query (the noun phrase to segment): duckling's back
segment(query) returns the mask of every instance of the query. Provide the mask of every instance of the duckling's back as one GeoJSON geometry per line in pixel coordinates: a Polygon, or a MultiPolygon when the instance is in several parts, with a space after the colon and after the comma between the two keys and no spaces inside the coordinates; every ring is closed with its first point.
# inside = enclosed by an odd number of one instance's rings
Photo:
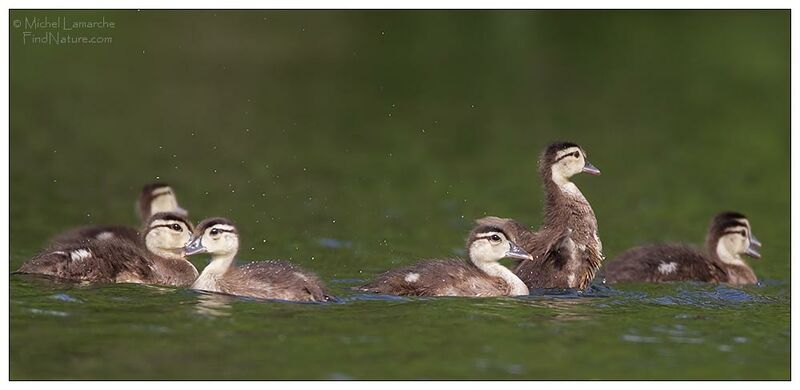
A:
{"type": "Polygon", "coordinates": [[[510,294],[510,287],[504,280],[486,274],[473,265],[460,259],[448,259],[446,260],[428,260],[403,268],[387,271],[377,276],[373,282],[353,288],[357,290],[382,294],[406,296],[497,296],[510,294]]]}
{"type": "Polygon", "coordinates": [[[118,225],[87,225],[74,228],[59,234],[50,239],[48,246],[50,248],[65,244],[86,242],[93,240],[123,239],[134,243],[141,244],[140,232],[130,227],[118,225]]]}
{"type": "Polygon", "coordinates": [[[276,299],[294,301],[305,301],[322,302],[336,299],[328,294],[325,284],[319,279],[317,275],[291,263],[283,261],[272,260],[251,262],[243,266],[232,269],[226,273],[222,279],[218,281],[220,292],[236,295],[240,295],[266,299],[276,299]]]}
{"type": "Polygon", "coordinates": [[[92,240],[84,242],[71,242],[56,244],[24,263],[17,272],[48,275],[69,280],[95,282],[108,282],[125,281],[119,279],[130,279],[130,281],[146,280],[152,277],[151,262],[141,248],[131,241],[117,238],[112,238],[104,240],[92,240]]]}
{"type": "Polygon", "coordinates": [[[704,253],[696,248],[684,245],[674,244],[661,244],[635,247],[625,251],[606,264],[604,271],[605,281],[609,283],[628,282],[662,282],[686,280],[694,280],[710,282],[719,281],[725,277],[724,271],[718,266],[704,253]]]}

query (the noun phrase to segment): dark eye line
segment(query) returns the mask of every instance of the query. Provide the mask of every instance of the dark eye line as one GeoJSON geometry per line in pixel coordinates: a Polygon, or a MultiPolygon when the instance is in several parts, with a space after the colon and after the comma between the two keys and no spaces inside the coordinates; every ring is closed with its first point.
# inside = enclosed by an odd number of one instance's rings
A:
{"type": "Polygon", "coordinates": [[[159,225],[154,225],[150,227],[150,230],[161,227],[165,227],[170,229],[175,231],[174,226],[177,226],[182,229],[179,224],[161,224],[159,225]]]}

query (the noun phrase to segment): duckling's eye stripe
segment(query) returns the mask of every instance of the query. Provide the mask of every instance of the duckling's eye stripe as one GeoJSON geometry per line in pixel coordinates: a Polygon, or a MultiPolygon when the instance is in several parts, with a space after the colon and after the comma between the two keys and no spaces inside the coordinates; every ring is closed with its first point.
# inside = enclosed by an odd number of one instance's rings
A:
{"type": "Polygon", "coordinates": [[[236,232],[234,230],[230,230],[217,228],[215,229],[219,232],[225,232],[232,233],[236,232]]]}
{"type": "Polygon", "coordinates": [[[575,152],[571,153],[568,153],[564,155],[563,155],[555,160],[555,162],[557,162],[567,157],[577,157],[573,155],[575,152]]]}
{"type": "Polygon", "coordinates": [[[745,236],[746,236],[746,231],[744,230],[740,230],[728,229],[724,231],[724,233],[729,234],[734,234],[732,233],[741,234],[745,236]]]}
{"type": "MultiPolygon", "coordinates": [[[[154,225],[150,227],[151,230],[155,228],[162,227],[172,228],[173,227],[171,226],[175,224],[160,224],[158,225],[154,225]]],[[[180,227],[183,228],[183,226],[180,227]]]]}

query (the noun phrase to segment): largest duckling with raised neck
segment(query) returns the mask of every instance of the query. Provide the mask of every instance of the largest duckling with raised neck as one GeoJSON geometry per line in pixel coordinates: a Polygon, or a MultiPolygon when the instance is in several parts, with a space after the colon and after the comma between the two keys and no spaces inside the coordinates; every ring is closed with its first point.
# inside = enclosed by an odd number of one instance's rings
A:
{"type": "Polygon", "coordinates": [[[183,248],[191,239],[192,225],[184,216],[173,213],[157,213],[150,218],[143,232],[145,248],[129,240],[118,238],[67,242],[55,245],[24,263],[17,272],[48,275],[67,280],[86,282],[113,283],[136,283],[186,287],[192,284],[198,276],[197,269],[183,256],[183,248]]]}
{"type": "MultiPolygon", "coordinates": [[[[168,183],[159,182],[144,185],[136,202],[136,210],[142,224],[146,223],[154,214],[165,212],[174,213],[184,217],[188,216],[187,211],[179,206],[175,193],[168,183]]],[[[83,242],[96,239],[102,240],[114,238],[125,240],[143,245],[139,230],[124,225],[88,225],[71,229],[61,233],[50,239],[50,248],[65,243],[83,242]]]]}
{"type": "Polygon", "coordinates": [[[530,288],[573,288],[582,290],[588,287],[603,262],[602,245],[598,233],[598,225],[593,209],[578,187],[571,181],[572,177],[580,173],[599,175],[601,171],[589,163],[585,150],[575,143],[565,142],[557,142],[549,145],[541,154],[538,163],[540,176],[545,196],[544,202],[543,223],[538,231],[533,231],[523,224],[511,219],[488,217],[477,220],[477,229],[481,229],[485,226],[499,226],[510,233],[512,239],[532,255],[532,259],[521,261],[514,269],[514,273],[530,288]]]}
{"type": "Polygon", "coordinates": [[[354,288],[362,291],[394,295],[419,296],[513,296],[526,295],[530,292],[523,282],[499,261],[504,258],[531,259],[530,255],[507,238],[508,234],[503,229],[493,226],[483,226],[472,231],[467,241],[467,248],[469,256],[469,262],[460,259],[446,260],[430,260],[421,262],[411,266],[385,272],[377,277],[374,282],[354,288]]]}
{"type": "Polygon", "coordinates": [[[274,299],[292,301],[321,302],[335,299],[327,293],[325,284],[314,274],[286,261],[255,261],[239,267],[233,265],[239,246],[239,235],[236,226],[229,220],[222,218],[210,218],[201,222],[197,227],[195,236],[185,249],[186,255],[210,253],[211,261],[192,285],[192,289],[265,299],[274,299]]]}
{"type": "Polygon", "coordinates": [[[757,283],[757,278],[751,267],[741,258],[742,254],[755,258],[761,258],[759,251],[761,244],[753,235],[749,221],[743,214],[736,212],[723,212],[718,214],[711,220],[706,237],[705,249],[679,244],[662,244],[634,247],[623,252],[607,264],[604,270],[606,283],[631,282],[663,282],[689,280],[740,285],[757,283]]]}

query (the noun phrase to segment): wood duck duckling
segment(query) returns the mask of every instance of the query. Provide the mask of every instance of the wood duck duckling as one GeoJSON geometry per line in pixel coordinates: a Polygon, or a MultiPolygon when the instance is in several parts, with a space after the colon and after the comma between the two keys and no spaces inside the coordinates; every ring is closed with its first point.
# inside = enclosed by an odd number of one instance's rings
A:
{"type": "MultiPolygon", "coordinates": [[[[151,216],[157,213],[168,212],[187,217],[187,211],[179,206],[174,191],[167,183],[153,183],[143,186],[136,204],[137,213],[142,223],[147,222],[151,216]]],[[[142,243],[139,231],[131,227],[119,225],[88,225],[71,229],[57,235],[50,240],[50,247],[65,243],[78,242],[97,239],[101,240],[115,238],[126,240],[136,243],[142,243]]]]}
{"type": "Polygon", "coordinates": [[[378,276],[373,282],[354,288],[361,291],[393,295],[418,296],[469,296],[473,297],[490,296],[513,296],[528,295],[529,291],[524,282],[498,261],[504,258],[531,259],[530,255],[507,238],[508,234],[501,228],[493,226],[483,226],[471,232],[467,244],[470,262],[461,259],[445,260],[428,260],[403,268],[388,271],[378,276]]]}
{"type": "Polygon", "coordinates": [[[571,181],[572,177],[580,173],[599,175],[601,171],[591,164],[584,149],[576,144],[568,142],[557,142],[549,145],[541,154],[538,163],[540,177],[545,195],[543,223],[538,231],[533,231],[525,225],[514,220],[491,216],[476,220],[477,225],[476,229],[482,229],[486,226],[498,226],[509,233],[509,238],[520,245],[523,249],[532,255],[532,259],[520,261],[513,269],[516,275],[525,282],[529,289],[538,288],[574,288],[582,290],[588,287],[603,262],[602,245],[598,233],[598,225],[593,209],[578,187],[571,181]]]}
{"type": "Polygon", "coordinates": [[[605,266],[605,279],[608,283],[631,282],[662,282],[692,280],[740,285],[757,283],[757,278],[751,267],[745,263],[741,256],[745,255],[755,258],[761,258],[759,251],[761,244],[752,233],[749,221],[744,215],[736,212],[724,212],[715,216],[710,224],[704,249],[678,244],[667,244],[640,246],[629,249],[620,254],[605,266]]]}
{"type": "Polygon", "coordinates": [[[114,237],[105,239],[67,242],[56,245],[24,263],[17,272],[48,275],[71,281],[110,283],[136,283],[186,287],[191,285],[199,275],[196,268],[184,258],[183,248],[191,240],[192,224],[182,215],[174,213],[157,213],[151,217],[143,232],[145,248],[129,240],[114,237]]]}
{"type": "Polygon", "coordinates": [[[288,262],[282,261],[255,261],[236,268],[233,263],[239,247],[239,237],[238,230],[232,222],[223,218],[209,218],[199,224],[193,239],[185,248],[186,255],[210,253],[211,261],[192,285],[192,289],[265,299],[274,299],[292,301],[321,302],[335,299],[326,292],[326,286],[316,275],[288,262]]]}

